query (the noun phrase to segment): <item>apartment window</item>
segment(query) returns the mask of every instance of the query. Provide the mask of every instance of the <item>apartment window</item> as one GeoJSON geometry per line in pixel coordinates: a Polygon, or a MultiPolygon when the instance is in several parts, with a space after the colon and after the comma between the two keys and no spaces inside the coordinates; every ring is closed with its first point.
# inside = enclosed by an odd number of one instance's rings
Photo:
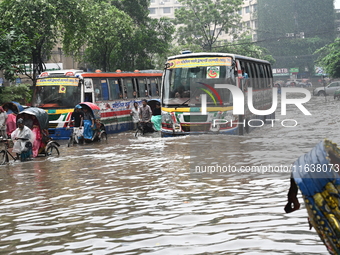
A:
{"type": "Polygon", "coordinates": [[[241,8],[238,12],[239,15],[242,15],[242,10],[241,8]]]}
{"type": "Polygon", "coordinates": [[[164,7],[163,10],[164,15],[166,12],[167,14],[171,13],[171,8],[169,7],[164,7]]]}
{"type": "Polygon", "coordinates": [[[256,12],[257,10],[257,4],[254,4],[253,7],[253,12],[256,12]]]}
{"type": "Polygon", "coordinates": [[[251,21],[247,21],[246,23],[246,27],[249,28],[251,27],[250,22],[251,21]]]}
{"type": "Polygon", "coordinates": [[[149,13],[152,14],[156,14],[156,8],[149,8],[149,13]]]}
{"type": "Polygon", "coordinates": [[[248,6],[244,8],[244,13],[249,13],[250,12],[249,7],[250,6],[248,6]]]}
{"type": "Polygon", "coordinates": [[[253,34],[253,41],[255,41],[256,43],[257,39],[257,34],[253,34]]]}
{"type": "Polygon", "coordinates": [[[155,0],[151,0],[150,3],[155,3],[155,0]]]}

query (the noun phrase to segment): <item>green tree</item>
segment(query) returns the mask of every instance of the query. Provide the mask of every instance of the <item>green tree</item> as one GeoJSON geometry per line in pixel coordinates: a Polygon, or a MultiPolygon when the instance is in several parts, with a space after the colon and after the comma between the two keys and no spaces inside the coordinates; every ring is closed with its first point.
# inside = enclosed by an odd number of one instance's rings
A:
{"type": "Polygon", "coordinates": [[[13,101],[17,101],[21,103],[21,104],[25,104],[29,103],[32,95],[31,92],[30,85],[28,84],[21,84],[14,86],[0,87],[0,105],[7,102],[13,101]]]}
{"type": "Polygon", "coordinates": [[[335,33],[334,22],[334,11],[333,0],[324,0],[321,5],[320,0],[288,0],[284,1],[278,0],[258,0],[257,16],[258,18],[258,42],[260,46],[267,48],[276,60],[275,67],[298,67],[303,71],[307,66],[309,70],[313,70],[313,67],[315,58],[313,54],[317,49],[333,41],[335,33]]]}
{"type": "Polygon", "coordinates": [[[92,67],[99,68],[103,71],[112,71],[116,66],[112,59],[115,54],[129,41],[133,32],[133,26],[132,19],[124,12],[118,9],[114,6],[108,3],[100,2],[93,5],[90,14],[89,19],[92,21],[88,23],[87,29],[88,31],[85,39],[86,45],[85,56],[84,58],[85,62],[89,62],[92,67]]]}
{"type": "Polygon", "coordinates": [[[160,64],[157,62],[166,55],[173,39],[172,37],[175,30],[173,25],[168,18],[154,19],[150,18],[148,8],[150,4],[150,1],[129,0],[113,0],[111,3],[128,14],[132,18],[134,23],[133,32],[127,42],[126,40],[120,49],[112,58],[112,62],[116,64],[116,67],[123,70],[146,69],[153,69],[160,64]]]}
{"type": "Polygon", "coordinates": [[[320,65],[325,68],[326,73],[330,76],[334,78],[339,78],[340,76],[340,50],[339,52],[340,46],[340,40],[338,37],[334,42],[330,44],[325,46],[315,52],[319,55],[319,56],[316,62],[320,65]]]}
{"type": "Polygon", "coordinates": [[[23,68],[22,63],[26,63],[28,60],[28,43],[27,39],[24,34],[21,33],[19,29],[12,27],[7,31],[3,29],[0,29],[0,70],[3,70],[4,76],[7,80],[14,80],[17,76],[17,72],[23,72],[23,68]]]}
{"type": "Polygon", "coordinates": [[[45,67],[44,63],[49,56],[53,47],[62,37],[66,29],[73,29],[64,34],[69,36],[72,32],[76,34],[78,30],[78,24],[84,24],[78,20],[87,19],[83,14],[84,6],[86,6],[86,0],[80,2],[75,0],[60,0],[56,1],[36,0],[29,0],[25,1],[15,0],[4,0],[0,2],[0,27],[6,31],[10,31],[12,27],[20,28],[20,32],[27,41],[27,45],[28,54],[26,55],[29,61],[21,64],[29,64],[25,66],[27,67],[20,70],[32,80],[34,87],[36,83],[37,75],[44,71],[45,67]]]}
{"type": "Polygon", "coordinates": [[[174,24],[179,25],[177,32],[179,44],[195,44],[201,46],[203,50],[211,51],[215,42],[217,41],[223,32],[232,34],[234,29],[235,29],[239,26],[240,16],[236,13],[241,9],[242,0],[178,0],[183,6],[175,11],[175,17],[174,24]]]}

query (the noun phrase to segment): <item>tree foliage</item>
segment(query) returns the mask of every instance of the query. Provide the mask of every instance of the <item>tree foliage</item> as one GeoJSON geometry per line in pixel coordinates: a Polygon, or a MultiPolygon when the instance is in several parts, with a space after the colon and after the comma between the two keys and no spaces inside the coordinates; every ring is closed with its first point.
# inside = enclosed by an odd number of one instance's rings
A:
{"type": "Polygon", "coordinates": [[[13,86],[4,87],[0,87],[0,105],[7,102],[14,101],[20,102],[21,104],[25,104],[29,103],[32,95],[31,94],[30,84],[20,84],[19,85],[13,86]]]}
{"type": "Polygon", "coordinates": [[[22,64],[27,62],[28,60],[29,47],[28,46],[29,43],[27,39],[24,34],[22,34],[19,28],[13,27],[7,30],[0,29],[0,70],[3,70],[4,76],[7,80],[13,80],[16,78],[17,72],[24,72],[22,64]]]}
{"type": "Polygon", "coordinates": [[[340,76],[340,50],[339,52],[340,46],[340,40],[338,37],[334,42],[328,45],[327,45],[316,51],[316,54],[320,54],[317,60],[317,63],[323,67],[325,67],[324,68],[326,72],[330,76],[334,78],[339,78],[340,76]]]}
{"type": "Polygon", "coordinates": [[[133,31],[129,35],[128,40],[124,40],[119,48],[112,54],[111,61],[114,66],[113,70],[119,68],[123,70],[146,69],[154,69],[158,64],[158,60],[168,53],[168,49],[172,42],[172,37],[175,30],[173,25],[168,18],[154,19],[150,18],[148,7],[150,3],[149,1],[130,0],[114,0],[110,2],[115,6],[129,15],[133,21],[133,31]]]}
{"type": "Polygon", "coordinates": [[[118,9],[114,6],[108,3],[100,2],[91,7],[90,16],[91,21],[88,25],[85,41],[86,41],[86,48],[84,61],[91,63],[91,65],[104,71],[112,71],[116,64],[112,62],[112,56],[122,47],[124,47],[124,43],[128,42],[133,32],[133,26],[132,19],[124,12],[118,9]]]}
{"type": "Polygon", "coordinates": [[[70,29],[73,23],[72,32],[77,31],[77,24],[80,24],[79,20],[83,17],[82,13],[82,9],[86,0],[80,2],[75,0],[60,0],[56,1],[38,0],[30,0],[26,1],[18,0],[4,0],[0,2],[0,11],[2,14],[0,17],[0,27],[9,33],[12,27],[20,28],[21,35],[27,40],[28,55],[27,56],[29,65],[25,68],[19,71],[28,76],[33,82],[33,86],[35,86],[37,75],[46,69],[44,63],[49,56],[52,49],[60,38],[64,35],[70,35],[70,31],[65,34],[63,33],[66,28],[70,29]]]}
{"type": "Polygon", "coordinates": [[[333,41],[335,29],[334,26],[334,11],[333,0],[326,0],[321,3],[319,0],[288,0],[284,1],[278,0],[258,0],[258,41],[260,46],[267,48],[277,61],[275,66],[280,67],[299,67],[302,71],[306,66],[312,71],[315,59],[313,53],[319,48],[333,41]]]}
{"type": "Polygon", "coordinates": [[[175,18],[174,23],[181,26],[178,27],[177,35],[179,44],[195,44],[201,46],[203,50],[211,51],[214,45],[223,32],[231,34],[234,28],[238,28],[240,17],[237,13],[243,1],[241,0],[178,0],[183,6],[175,11],[175,18]]]}

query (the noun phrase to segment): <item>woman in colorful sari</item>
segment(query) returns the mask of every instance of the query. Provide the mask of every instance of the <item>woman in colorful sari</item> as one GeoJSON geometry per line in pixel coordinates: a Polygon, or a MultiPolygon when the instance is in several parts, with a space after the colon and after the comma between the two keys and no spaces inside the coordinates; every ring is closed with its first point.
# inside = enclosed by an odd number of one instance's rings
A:
{"type": "Polygon", "coordinates": [[[6,125],[6,131],[8,136],[10,137],[11,133],[17,128],[16,123],[16,114],[10,109],[9,109],[7,105],[2,107],[7,114],[6,125]]]}
{"type": "Polygon", "coordinates": [[[32,132],[33,132],[35,136],[35,141],[34,139],[32,151],[33,153],[33,157],[37,157],[39,152],[40,146],[41,148],[42,136],[41,131],[38,120],[35,116],[32,116],[33,122],[32,132]]]}
{"type": "Polygon", "coordinates": [[[88,111],[87,107],[83,107],[84,117],[84,131],[83,135],[85,140],[92,140],[93,135],[94,119],[91,112],[88,111]]]}

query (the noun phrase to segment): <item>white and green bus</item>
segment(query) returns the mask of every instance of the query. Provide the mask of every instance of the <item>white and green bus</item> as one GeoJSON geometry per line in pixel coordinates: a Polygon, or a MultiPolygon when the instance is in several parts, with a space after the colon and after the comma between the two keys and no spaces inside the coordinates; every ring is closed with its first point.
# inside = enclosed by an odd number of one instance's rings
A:
{"type": "Polygon", "coordinates": [[[211,133],[222,133],[240,135],[250,132],[253,127],[260,126],[269,118],[274,119],[275,112],[267,115],[257,115],[253,113],[252,109],[261,110],[267,110],[271,108],[273,99],[273,80],[271,64],[267,61],[234,54],[222,53],[189,53],[169,57],[164,70],[162,81],[162,92],[161,96],[162,106],[162,127],[161,131],[163,136],[211,133]],[[237,106],[244,108],[242,114],[234,114],[233,110],[237,106]],[[249,108],[248,97],[251,96],[253,107],[249,108]]]}

